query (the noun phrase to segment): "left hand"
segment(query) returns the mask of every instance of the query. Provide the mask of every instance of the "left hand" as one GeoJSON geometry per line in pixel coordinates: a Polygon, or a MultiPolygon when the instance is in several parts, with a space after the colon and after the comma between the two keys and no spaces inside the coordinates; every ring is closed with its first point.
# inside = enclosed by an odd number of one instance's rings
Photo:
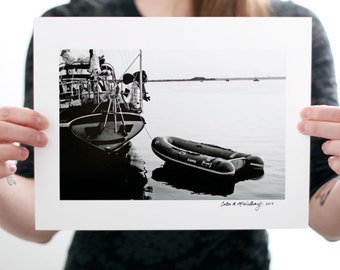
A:
{"type": "Polygon", "coordinates": [[[44,147],[47,143],[47,138],[43,131],[48,127],[48,120],[41,114],[31,109],[18,107],[0,107],[0,179],[7,177],[15,173],[16,169],[15,165],[9,162],[11,160],[21,161],[26,160],[29,154],[28,150],[24,146],[20,146],[15,143],[37,147],[44,147]]]}
{"type": "Polygon", "coordinates": [[[322,145],[322,149],[325,154],[330,156],[328,161],[331,168],[333,170],[338,174],[340,174],[340,108],[332,106],[308,106],[310,107],[303,108],[300,114],[301,120],[298,124],[298,130],[303,134],[311,136],[324,138],[328,140],[322,145]]]}

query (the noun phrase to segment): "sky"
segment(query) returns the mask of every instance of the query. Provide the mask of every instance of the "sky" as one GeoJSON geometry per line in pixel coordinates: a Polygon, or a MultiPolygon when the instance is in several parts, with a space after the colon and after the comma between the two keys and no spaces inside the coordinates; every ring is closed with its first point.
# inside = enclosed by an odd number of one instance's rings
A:
{"type": "MultiPolygon", "coordinates": [[[[147,73],[150,80],[165,79],[189,79],[195,77],[217,78],[236,77],[276,76],[285,76],[285,54],[281,51],[270,50],[242,51],[232,50],[234,51],[220,50],[188,50],[184,49],[166,50],[168,49],[150,50],[142,50],[142,64],[143,68],[147,73]]],[[[139,53],[139,50],[108,50],[96,49],[95,51],[99,56],[104,55],[106,61],[114,66],[117,78],[123,74],[139,53]]],[[[89,50],[71,49],[71,55],[76,59],[81,59],[87,56],[89,50]]],[[[139,70],[139,61],[136,61],[132,66],[129,73],[139,70]]]]}

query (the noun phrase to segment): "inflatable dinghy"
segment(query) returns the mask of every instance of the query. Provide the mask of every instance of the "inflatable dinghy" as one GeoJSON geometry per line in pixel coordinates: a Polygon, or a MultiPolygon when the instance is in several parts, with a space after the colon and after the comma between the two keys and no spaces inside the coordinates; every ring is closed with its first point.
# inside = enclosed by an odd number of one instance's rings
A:
{"type": "Polygon", "coordinates": [[[264,162],[260,157],[250,154],[240,153],[229,149],[214,145],[196,142],[175,137],[157,137],[152,140],[152,150],[156,155],[167,163],[199,170],[210,173],[214,175],[227,176],[233,176],[240,171],[247,171],[251,172],[258,171],[263,171],[264,167],[264,162]]]}

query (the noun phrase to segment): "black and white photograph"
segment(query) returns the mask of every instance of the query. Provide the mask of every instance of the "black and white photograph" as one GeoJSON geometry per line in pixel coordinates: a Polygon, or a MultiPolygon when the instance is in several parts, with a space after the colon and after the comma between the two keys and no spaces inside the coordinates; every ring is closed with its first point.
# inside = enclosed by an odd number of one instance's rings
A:
{"type": "MultiPolygon", "coordinates": [[[[72,19],[72,29],[68,28],[70,18],[47,19],[43,18],[36,21],[35,36],[35,105],[56,120],[48,130],[54,139],[49,150],[38,150],[36,156],[42,162],[36,163],[43,168],[45,161],[55,165],[49,183],[37,180],[37,201],[45,201],[37,208],[37,223],[41,228],[102,229],[155,229],[260,228],[288,226],[304,226],[307,219],[308,191],[308,151],[309,141],[294,130],[296,109],[309,102],[310,91],[308,82],[310,75],[305,63],[309,61],[308,46],[309,34],[299,36],[300,52],[296,48],[296,32],[289,31],[293,26],[289,19],[277,20],[254,19],[250,20],[218,20],[219,27],[197,28],[198,23],[214,25],[217,21],[206,19],[157,19],[168,31],[155,28],[155,22],[114,19],[97,19],[97,23],[117,29],[114,36],[101,35],[100,31],[90,36],[84,34],[94,19],[72,19]],[[295,201],[295,190],[302,190],[306,197],[295,201]],[[295,208],[302,216],[288,224],[289,215],[295,216],[295,208]],[[50,29],[63,32],[65,39],[57,39],[50,29]],[[269,35],[273,27],[281,27],[280,35],[269,35]],[[44,95],[53,95],[55,101],[46,105],[44,95]],[[298,78],[293,69],[305,68],[298,78]],[[293,172],[303,180],[298,182],[290,176],[293,172]],[[297,94],[295,87],[306,88],[297,94]],[[251,27],[255,22],[264,27],[251,27]],[[150,33],[147,38],[142,31],[150,33]],[[275,221],[274,215],[281,217],[275,221]],[[52,39],[46,39],[47,33],[52,39]]],[[[302,29],[309,29],[309,20],[293,20],[302,29]]],[[[36,173],[43,178],[45,173],[38,166],[36,173]]]]}
{"type": "Polygon", "coordinates": [[[179,200],[214,199],[285,199],[285,139],[284,135],[285,103],[285,54],[281,51],[248,52],[221,50],[113,50],[91,49],[87,50],[63,49],[60,54],[60,196],[62,200],[81,199],[152,199],[179,200]]]}

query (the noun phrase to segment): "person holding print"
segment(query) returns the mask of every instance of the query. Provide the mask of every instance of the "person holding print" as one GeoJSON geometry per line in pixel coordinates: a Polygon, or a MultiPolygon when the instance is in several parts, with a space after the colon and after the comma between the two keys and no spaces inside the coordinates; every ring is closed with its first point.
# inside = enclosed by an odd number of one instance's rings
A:
{"type": "MultiPolygon", "coordinates": [[[[84,0],[71,0],[71,2],[47,11],[43,16],[222,16],[257,16],[312,17],[313,24],[312,35],[312,106],[301,110],[302,121],[297,125],[301,133],[312,137],[311,146],[310,199],[310,226],[330,241],[340,240],[340,186],[338,178],[340,171],[340,111],[338,107],[337,92],[332,55],[327,37],[320,21],[314,13],[290,1],[266,0],[84,0]]],[[[220,230],[218,231],[80,231],[76,232],[68,253],[65,270],[80,269],[226,269],[248,270],[253,269],[265,270],[270,267],[267,232],[263,230],[234,231],[220,230]]],[[[48,242],[56,232],[52,231],[36,231],[34,225],[34,166],[33,161],[34,147],[44,147],[49,141],[43,131],[50,125],[45,117],[33,109],[33,54],[31,44],[28,53],[26,68],[26,91],[25,108],[7,107],[0,108],[0,179],[0,217],[0,227],[21,238],[42,243],[48,242]],[[11,186],[4,180],[10,176],[17,184],[11,186]],[[8,160],[18,160],[17,167],[8,160]],[[20,142],[20,146],[13,142],[20,142]]]]}

